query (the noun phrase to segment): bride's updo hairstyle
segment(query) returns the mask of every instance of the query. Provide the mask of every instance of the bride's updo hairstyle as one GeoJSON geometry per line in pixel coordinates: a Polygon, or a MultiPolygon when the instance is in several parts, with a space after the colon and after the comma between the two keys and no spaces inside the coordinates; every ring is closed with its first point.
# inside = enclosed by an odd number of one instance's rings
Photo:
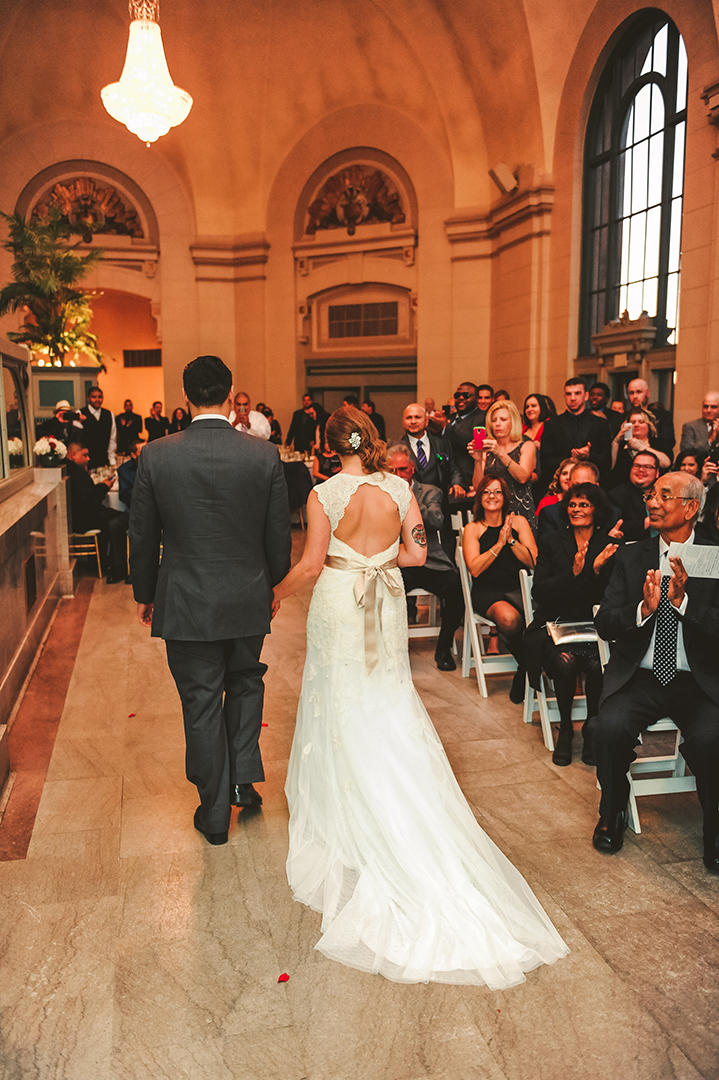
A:
{"type": "Polygon", "coordinates": [[[377,430],[366,413],[352,406],[343,406],[332,413],[327,422],[325,430],[325,437],[331,450],[342,456],[357,455],[360,459],[364,470],[368,473],[389,471],[385,442],[379,439],[377,430]]]}

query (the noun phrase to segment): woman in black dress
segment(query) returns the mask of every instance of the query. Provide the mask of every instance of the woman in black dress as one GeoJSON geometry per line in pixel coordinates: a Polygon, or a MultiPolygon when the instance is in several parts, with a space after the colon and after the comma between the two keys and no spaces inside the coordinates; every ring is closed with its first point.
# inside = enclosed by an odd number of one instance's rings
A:
{"type": "Polygon", "coordinates": [[[511,653],[518,660],[518,669],[510,694],[512,701],[521,701],[524,678],[522,639],[524,623],[519,574],[520,567],[533,568],[538,550],[533,533],[526,519],[510,511],[510,493],[506,481],[500,477],[486,475],[478,482],[474,512],[474,521],[465,527],[463,537],[463,556],[469,572],[472,576],[472,602],[475,611],[493,621],[511,653]]]}
{"type": "MultiPolygon", "coordinates": [[[[550,534],[541,540],[532,591],[537,611],[535,619],[525,636],[525,651],[530,684],[537,690],[540,686],[540,673],[543,668],[554,682],[560,717],[560,729],[552,761],[557,765],[571,765],[573,732],[572,707],[579,672],[584,673],[588,719],[596,715],[602,683],[602,674],[596,642],[554,644],[545,626],[546,621],[584,622],[593,620],[593,606],[601,601],[610,577],[617,547],[606,531],[612,516],[611,503],[597,484],[581,483],[571,487],[561,506],[560,513],[568,528],[550,534]]],[[[585,741],[581,760],[592,765],[591,748],[586,743],[586,721],[583,730],[585,741]]]]}

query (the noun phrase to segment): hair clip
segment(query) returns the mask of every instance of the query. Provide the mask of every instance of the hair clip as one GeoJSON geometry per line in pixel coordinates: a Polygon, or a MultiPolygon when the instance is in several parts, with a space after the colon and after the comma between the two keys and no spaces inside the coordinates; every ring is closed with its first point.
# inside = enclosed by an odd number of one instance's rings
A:
{"type": "Polygon", "coordinates": [[[350,435],[348,441],[350,448],[355,451],[358,450],[361,444],[361,437],[358,431],[353,431],[350,435]]]}

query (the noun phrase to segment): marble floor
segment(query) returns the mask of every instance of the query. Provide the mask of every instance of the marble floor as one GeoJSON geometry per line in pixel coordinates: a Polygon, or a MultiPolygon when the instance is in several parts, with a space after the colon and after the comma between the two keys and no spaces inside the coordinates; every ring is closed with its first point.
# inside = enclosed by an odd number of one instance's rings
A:
{"type": "Polygon", "coordinates": [[[95,583],[26,857],[0,862],[0,1080],[529,1080],[715,1080],[719,1075],[719,881],[706,873],[701,862],[700,817],[695,795],[643,799],[641,836],[630,833],[621,855],[602,858],[590,845],[598,804],[594,773],[576,758],[569,768],[553,767],[537,725],[523,725],[520,708],[508,703],[506,677],[491,678],[489,699],[479,699],[475,680],[436,671],[430,644],[415,640],[411,647],[416,683],[479,822],[525,875],[572,950],[567,959],[529,974],[524,984],[506,992],[438,985],[398,985],[330,962],[314,951],[321,917],[291,901],[284,874],[287,816],[283,785],[303,661],[306,594],[284,603],[264,652],[269,668],[262,745],[267,774],[262,812],[234,814],[227,846],[211,848],[192,827],[197,794],[184,778],[181,713],[161,642],[151,639],[135,620],[130,588],[95,583]]]}

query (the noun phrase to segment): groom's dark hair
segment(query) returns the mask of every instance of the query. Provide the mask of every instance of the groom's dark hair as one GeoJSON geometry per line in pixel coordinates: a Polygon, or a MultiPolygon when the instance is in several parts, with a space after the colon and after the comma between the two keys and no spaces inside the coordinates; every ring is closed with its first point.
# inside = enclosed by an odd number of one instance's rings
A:
{"type": "Polygon", "coordinates": [[[219,357],[208,355],[197,357],[185,367],[183,374],[183,386],[189,400],[195,407],[220,406],[226,401],[233,383],[233,377],[230,370],[219,357]]]}

